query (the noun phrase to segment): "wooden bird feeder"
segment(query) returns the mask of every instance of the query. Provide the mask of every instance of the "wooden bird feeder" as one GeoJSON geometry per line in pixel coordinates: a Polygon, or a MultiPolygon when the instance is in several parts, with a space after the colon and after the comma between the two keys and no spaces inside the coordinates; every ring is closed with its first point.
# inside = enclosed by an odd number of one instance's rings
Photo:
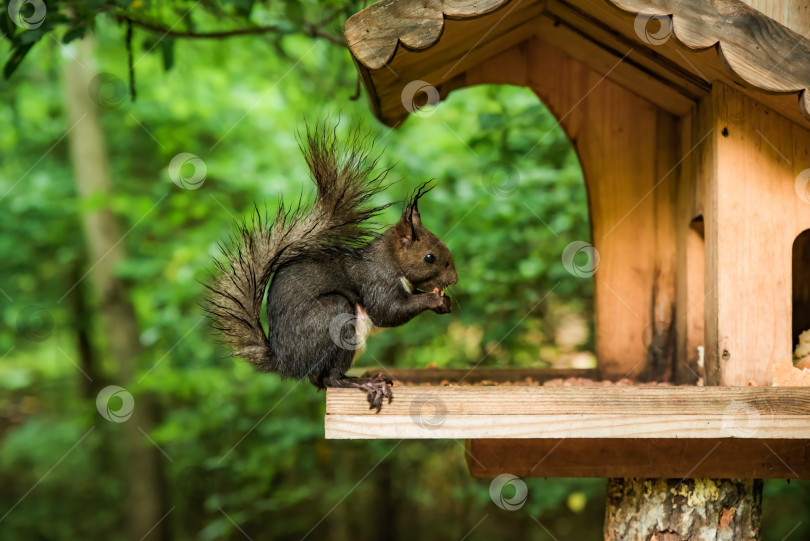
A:
{"type": "Polygon", "coordinates": [[[810,389],[771,387],[773,366],[790,358],[799,333],[810,327],[810,90],[810,13],[802,2],[751,0],[383,0],[354,15],[345,23],[346,38],[377,118],[395,128],[425,101],[474,84],[509,84],[531,88],[555,116],[579,155],[587,190],[593,243],[601,258],[595,277],[596,349],[599,375],[606,380],[630,379],[676,383],[680,386],[632,387],[398,386],[394,402],[376,416],[356,390],[330,389],[327,393],[326,434],[328,438],[467,438],[471,474],[488,478],[506,472],[522,476],[685,478],[810,478],[810,389]],[[699,369],[698,347],[705,349],[705,386],[695,386],[699,369]]]}

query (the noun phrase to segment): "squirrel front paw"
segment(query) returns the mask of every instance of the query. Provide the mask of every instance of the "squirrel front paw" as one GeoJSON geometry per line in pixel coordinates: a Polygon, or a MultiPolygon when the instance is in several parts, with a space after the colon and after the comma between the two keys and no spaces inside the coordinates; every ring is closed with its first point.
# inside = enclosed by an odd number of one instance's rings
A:
{"type": "Polygon", "coordinates": [[[446,295],[440,295],[437,293],[433,295],[435,295],[435,304],[432,309],[435,313],[440,314],[452,313],[452,305],[450,297],[446,295]]]}

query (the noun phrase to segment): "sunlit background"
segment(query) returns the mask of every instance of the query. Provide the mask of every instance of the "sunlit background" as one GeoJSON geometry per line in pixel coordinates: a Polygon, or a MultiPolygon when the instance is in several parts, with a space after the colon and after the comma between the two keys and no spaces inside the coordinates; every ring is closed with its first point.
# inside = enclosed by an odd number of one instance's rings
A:
{"type": "MultiPolygon", "coordinates": [[[[559,254],[571,241],[590,241],[586,194],[577,155],[554,119],[529,89],[482,86],[454,92],[428,115],[410,118],[395,131],[379,124],[371,113],[349,54],[340,41],[342,22],[363,5],[340,2],[124,2],[95,18],[93,43],[63,42],[70,26],[49,19],[15,73],[0,84],[0,461],[0,539],[133,539],[132,515],[163,517],[148,534],[155,539],[508,539],[600,539],[604,509],[605,480],[527,479],[528,501],[517,511],[500,510],[489,496],[489,480],[472,479],[467,472],[464,441],[328,441],[323,438],[324,395],[310,386],[256,373],[217,345],[199,306],[210,261],[237,221],[249,215],[255,202],[273,209],[282,193],[289,201],[313,192],[296,138],[306,122],[340,117],[342,130],[362,124],[377,135],[381,168],[390,167],[393,184],[380,201],[399,201],[419,183],[435,178],[436,188],[420,203],[424,224],[449,244],[460,276],[451,317],[426,313],[405,326],[373,336],[359,367],[593,367],[593,279],[575,277],[564,270],[559,254]],[[69,144],[73,125],[65,109],[72,91],[91,94],[93,109],[82,122],[100,122],[113,192],[79,197],[69,144]],[[125,287],[125,299],[99,298],[97,271],[102,259],[90,256],[84,214],[111,208],[121,234],[115,243],[123,258],[113,271],[125,287]],[[126,29],[113,14],[128,13],[155,24],[199,31],[255,25],[275,26],[265,33],[220,39],[176,38],[136,25],[131,36],[136,100],[130,98],[126,29]],[[114,352],[105,303],[122,303],[134,307],[134,372],[127,376],[114,352]],[[132,394],[139,418],[106,420],[96,406],[97,393],[112,384],[132,394]],[[192,153],[204,163],[205,177],[198,185],[181,187],[169,177],[168,165],[178,153],[192,153]],[[146,476],[130,458],[130,448],[149,448],[159,469],[146,476]],[[96,87],[70,88],[66,68],[104,76],[96,87]]],[[[763,538],[810,539],[810,493],[807,482],[765,482],[763,538]]],[[[5,61],[17,53],[5,38],[0,43],[5,61]]],[[[399,217],[397,204],[381,220],[389,225],[399,217]]]]}

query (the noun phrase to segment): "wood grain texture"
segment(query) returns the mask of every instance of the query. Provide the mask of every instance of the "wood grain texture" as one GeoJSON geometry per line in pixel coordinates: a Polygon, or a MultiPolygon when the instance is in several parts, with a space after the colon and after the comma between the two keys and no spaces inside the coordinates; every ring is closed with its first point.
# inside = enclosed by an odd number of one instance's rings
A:
{"type": "Polygon", "coordinates": [[[473,439],[468,441],[466,459],[472,477],[492,478],[504,473],[510,473],[522,478],[529,477],[648,477],[681,479],[688,478],[729,478],[810,479],[810,441],[790,439],[657,439],[572,439],[473,439]]]}
{"type": "Polygon", "coordinates": [[[675,240],[673,199],[677,178],[677,127],[675,118],[549,44],[533,38],[527,46],[528,85],[556,117],[575,148],[583,170],[588,197],[592,237],[590,241],[599,253],[599,265],[592,277],[595,285],[596,347],[599,368],[604,378],[615,380],[627,377],[645,380],[666,381],[672,377],[674,352],[673,311],[674,302],[675,240]]]}
{"type": "Polygon", "coordinates": [[[810,226],[810,206],[795,192],[796,179],[802,171],[810,166],[810,132],[725,84],[716,83],[710,97],[702,102],[700,108],[705,111],[710,135],[704,142],[712,167],[705,170],[708,206],[712,210],[706,214],[707,293],[706,304],[706,349],[709,383],[723,385],[770,384],[773,364],[780,359],[790,359],[792,355],[791,303],[792,299],[792,246],[798,235],[810,226]]]}
{"type": "Polygon", "coordinates": [[[703,415],[688,416],[684,415],[661,416],[637,415],[624,417],[611,415],[587,417],[580,415],[447,415],[440,426],[417,422],[411,415],[396,415],[372,417],[360,415],[329,415],[325,420],[325,439],[425,439],[516,438],[670,438],[683,439],[732,437],[732,430],[754,432],[764,438],[810,439],[810,423],[806,416],[761,416],[756,422],[746,419],[736,424],[719,416],[703,415]]]}
{"type": "Polygon", "coordinates": [[[402,90],[411,81],[424,80],[438,89],[469,68],[517,43],[505,37],[528,39],[532,34],[546,37],[581,60],[671,113],[684,114],[687,100],[696,100],[714,80],[743,84],[777,110],[791,117],[810,120],[810,61],[810,42],[804,37],[739,0],[688,1],[661,0],[548,0],[548,16],[532,24],[531,17],[543,11],[545,1],[519,0],[451,3],[437,0],[387,0],[370,6],[346,21],[347,42],[369,90],[373,110],[387,125],[396,125],[409,115],[400,102],[402,90]],[[672,16],[673,38],[659,44],[647,43],[637,35],[636,22],[638,13],[672,16]],[[609,69],[611,57],[619,59],[630,50],[627,58],[614,70],[609,69]],[[454,45],[448,49],[443,43],[449,39],[454,45]]]}
{"type": "Polygon", "coordinates": [[[675,0],[608,0],[621,9],[636,14],[641,13],[671,15],[674,36],[687,47],[695,50],[714,48],[731,71],[756,88],[771,92],[802,92],[810,86],[810,41],[793,31],[739,0],[695,0],[691,1],[675,0]]]}
{"type": "MultiPolygon", "coordinates": [[[[665,381],[673,376],[677,333],[675,319],[676,225],[677,217],[674,206],[680,178],[682,187],[693,177],[681,165],[692,159],[691,127],[685,134],[681,122],[631,91],[540,38],[534,38],[470,69],[466,74],[467,84],[510,82],[529,85],[557,118],[576,150],[582,166],[588,193],[593,242],[600,255],[600,265],[593,277],[596,286],[597,352],[601,374],[608,379],[631,377],[665,381]]],[[[698,202],[690,195],[686,215],[696,211],[698,202]]],[[[691,314],[696,328],[703,324],[698,310],[691,314]]],[[[682,228],[688,228],[690,217],[681,221],[682,228]]],[[[702,344],[702,338],[695,338],[692,345],[702,344]]]]}
{"type": "Polygon", "coordinates": [[[326,420],[326,437],[332,439],[402,438],[427,439],[460,438],[685,438],[810,439],[810,390],[793,388],[625,387],[394,387],[395,399],[377,414],[369,409],[363,393],[348,389],[327,389],[326,420]]]}
{"type": "Polygon", "coordinates": [[[806,38],[810,38],[810,2],[807,0],[742,0],[744,3],[806,38]]]}
{"type": "Polygon", "coordinates": [[[434,408],[443,414],[475,416],[480,415],[566,415],[599,416],[610,415],[632,417],[641,415],[652,416],[694,416],[723,417],[729,407],[752,408],[751,415],[808,416],[806,421],[810,427],[810,389],[764,387],[578,386],[394,386],[395,398],[390,404],[385,404],[380,413],[369,409],[363,392],[353,389],[327,389],[326,415],[357,415],[377,419],[389,416],[408,415],[415,411],[434,408]]]}
{"type": "Polygon", "coordinates": [[[348,45],[355,58],[369,69],[380,69],[392,59],[399,43],[413,50],[420,50],[431,46],[438,40],[443,30],[445,17],[461,19],[478,17],[493,11],[505,4],[509,0],[481,0],[473,2],[454,0],[383,0],[372,5],[349,18],[344,29],[348,45]]]}
{"type": "Polygon", "coordinates": [[[697,203],[695,196],[698,192],[694,174],[696,157],[694,152],[685,154],[692,145],[694,119],[692,114],[684,116],[680,121],[679,130],[681,152],[686,155],[679,172],[676,204],[676,252],[677,256],[676,273],[676,354],[675,381],[680,384],[695,384],[702,374],[702,370],[698,365],[698,347],[704,344],[703,327],[705,319],[703,300],[705,293],[704,283],[705,251],[702,227],[699,233],[692,223],[701,213],[696,209],[697,203]]]}
{"type": "Polygon", "coordinates": [[[566,24],[555,17],[545,16],[540,18],[538,36],[544,41],[552,45],[565,44],[565,52],[598,73],[607,74],[610,79],[638,95],[649,100],[660,108],[677,115],[686,114],[693,106],[693,99],[683,93],[683,89],[675,85],[669,80],[663,79],[634,63],[622,61],[622,55],[631,49],[629,47],[623,50],[608,49],[593,41],[573,27],[566,24]]]}
{"type": "Polygon", "coordinates": [[[405,119],[409,113],[406,88],[409,83],[416,80],[423,81],[436,87],[443,98],[453,86],[453,79],[486,60],[497,56],[503,51],[524,41],[536,33],[536,20],[542,11],[542,2],[523,1],[508,4],[504,9],[509,12],[509,16],[498,20],[496,25],[486,17],[461,20],[446,19],[441,39],[427,50],[415,51],[403,47],[398,49],[395,57],[387,68],[372,71],[357,62],[371,83],[369,97],[374,111],[387,125],[395,125],[405,119]],[[472,42],[470,36],[477,36],[472,42]]]}

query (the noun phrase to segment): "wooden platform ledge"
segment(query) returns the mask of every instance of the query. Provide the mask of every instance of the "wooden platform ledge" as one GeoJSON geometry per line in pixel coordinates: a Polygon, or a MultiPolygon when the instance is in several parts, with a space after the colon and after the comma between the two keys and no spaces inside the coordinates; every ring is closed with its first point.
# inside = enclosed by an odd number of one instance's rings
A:
{"type": "Polygon", "coordinates": [[[810,478],[810,388],[704,387],[616,387],[396,386],[394,402],[384,405],[379,415],[369,410],[364,394],[352,389],[328,389],[327,394],[325,429],[327,439],[469,439],[468,460],[472,475],[490,477],[506,472],[523,476],[564,477],[601,477],[624,476],[655,477],[744,477],[810,478]]]}
{"type": "Polygon", "coordinates": [[[800,388],[714,387],[602,387],[396,386],[394,402],[384,405],[380,414],[369,409],[363,393],[353,389],[329,389],[327,393],[326,416],[326,437],[332,439],[408,438],[412,439],[449,438],[703,438],[810,439],[810,389],[800,388]]]}

